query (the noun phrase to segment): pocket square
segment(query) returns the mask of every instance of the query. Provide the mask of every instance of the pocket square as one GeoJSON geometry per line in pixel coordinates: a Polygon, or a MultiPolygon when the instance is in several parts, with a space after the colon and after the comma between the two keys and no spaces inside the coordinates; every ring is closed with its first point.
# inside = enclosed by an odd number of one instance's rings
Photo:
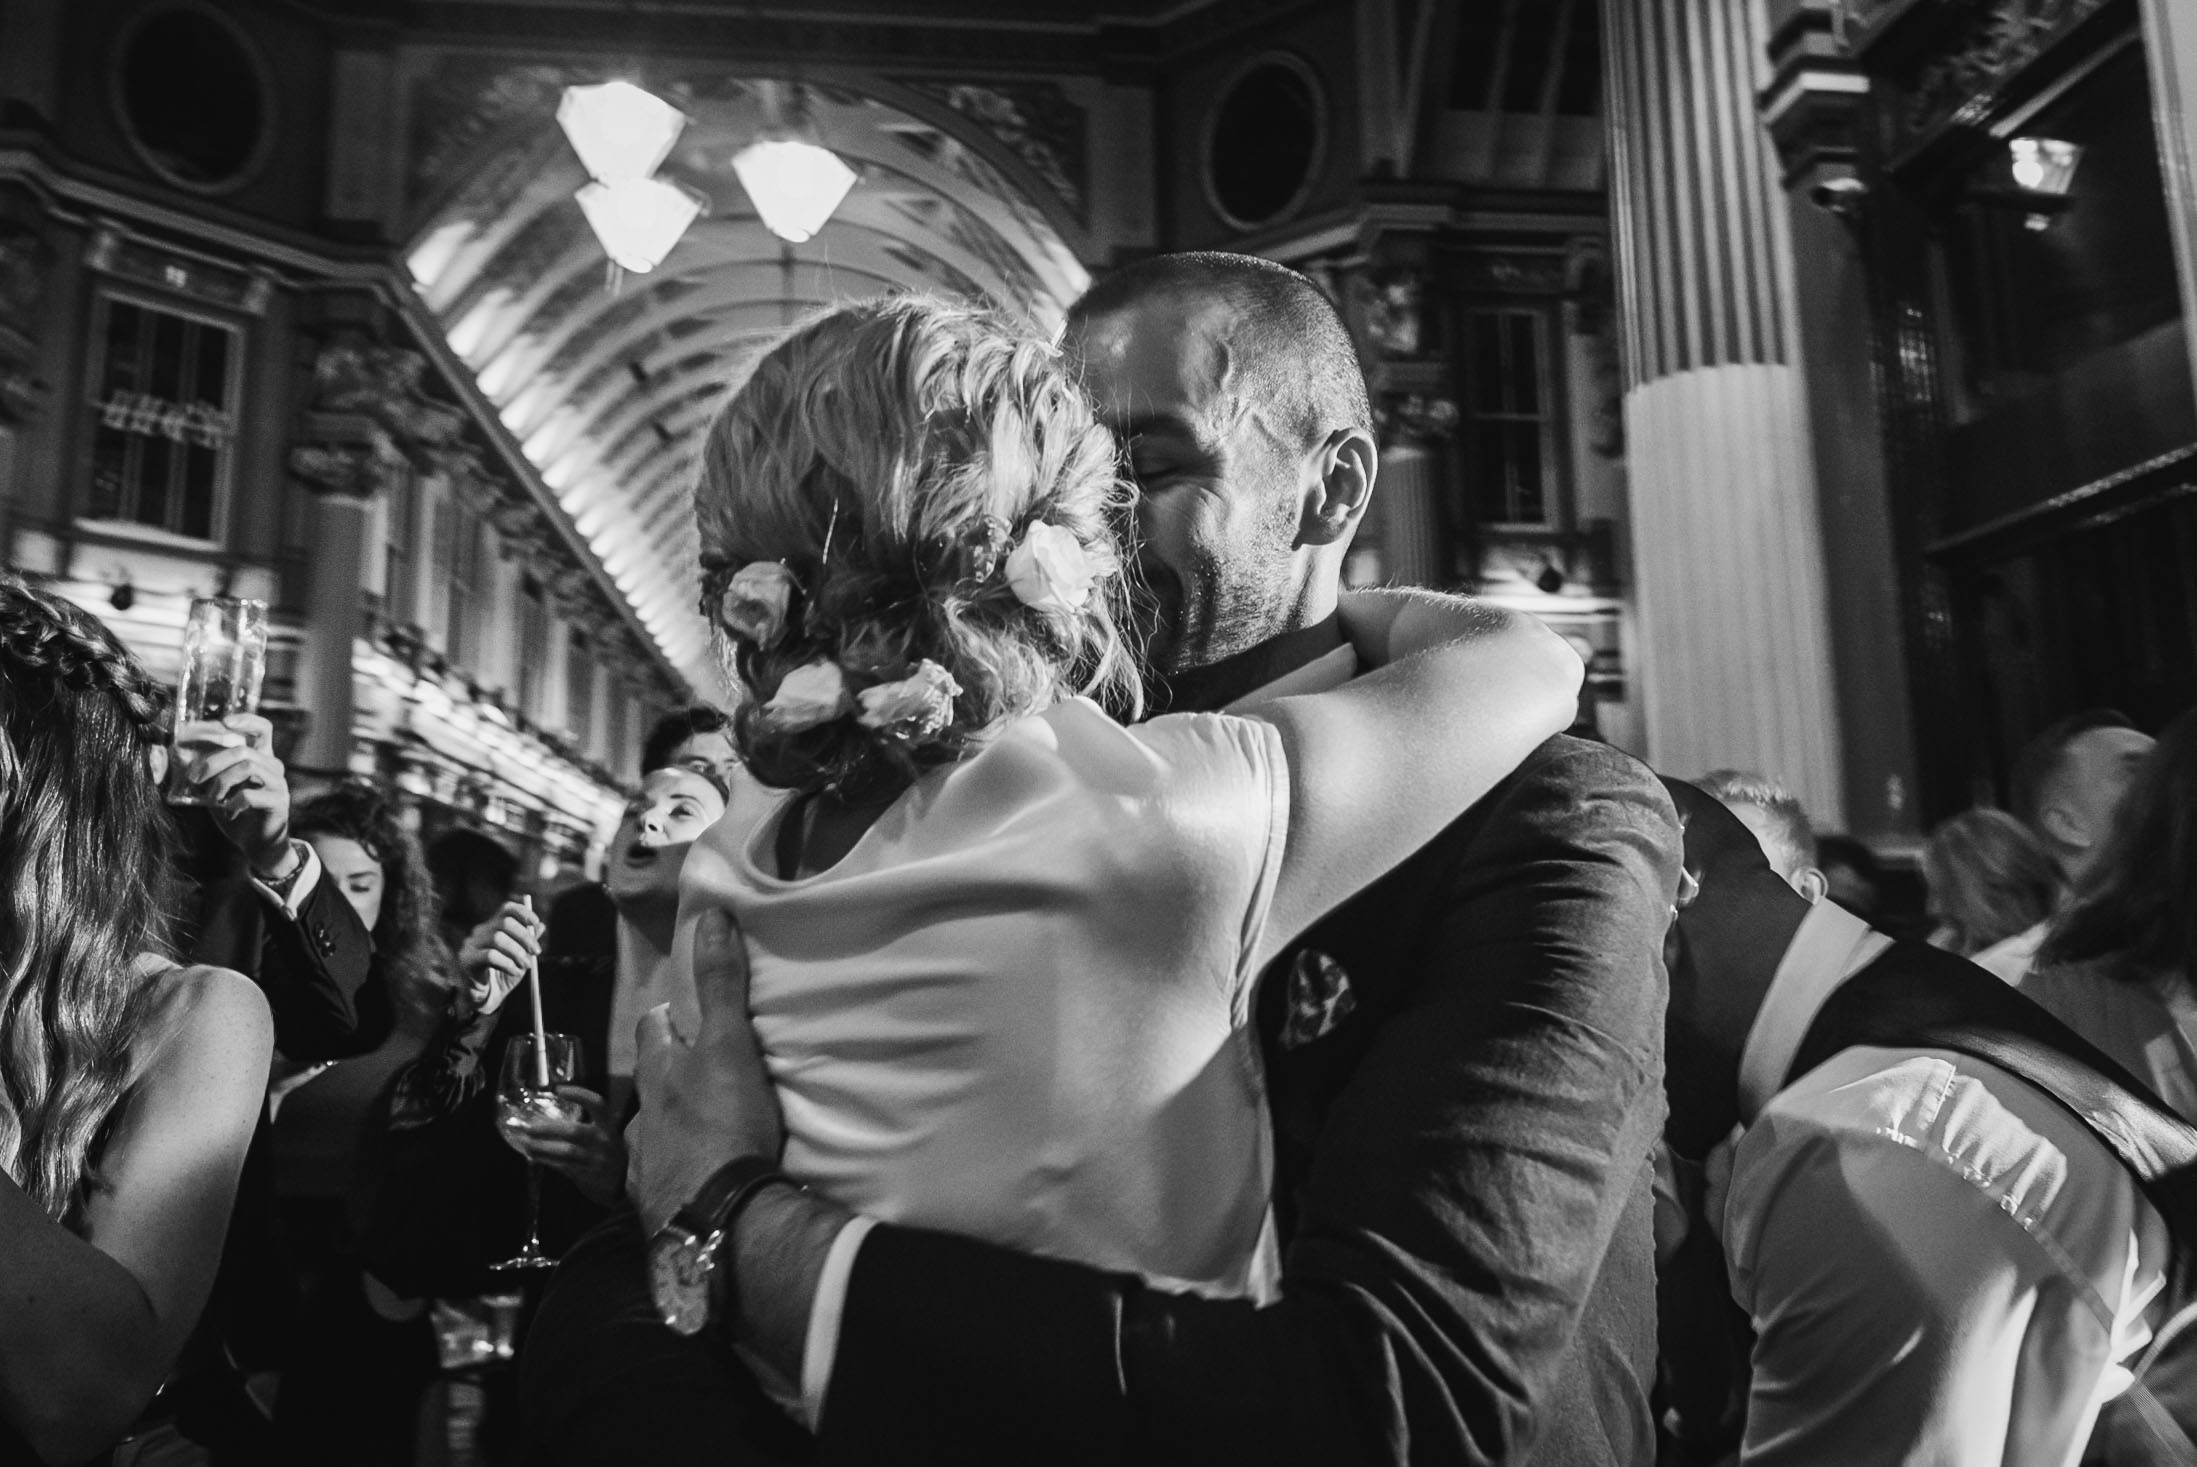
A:
{"type": "Polygon", "coordinates": [[[1327,1035],[1354,1011],[1356,1002],[1349,977],[1341,964],[1326,954],[1310,948],[1299,951],[1289,977],[1287,1013],[1279,1040],[1284,1051],[1294,1050],[1327,1035]]]}

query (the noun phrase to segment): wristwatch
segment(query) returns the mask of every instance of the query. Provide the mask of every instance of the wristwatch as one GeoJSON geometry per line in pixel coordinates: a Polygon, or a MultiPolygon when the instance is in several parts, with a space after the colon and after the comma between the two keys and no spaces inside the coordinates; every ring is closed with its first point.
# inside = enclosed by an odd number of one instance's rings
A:
{"type": "Polygon", "coordinates": [[[729,1269],[722,1281],[718,1277],[720,1255],[740,1212],[762,1188],[774,1182],[790,1181],[774,1162],[757,1154],[732,1159],[711,1176],[692,1200],[655,1232],[648,1245],[647,1260],[651,1294],[660,1317],[669,1328],[686,1337],[698,1334],[713,1323],[713,1316],[729,1317],[734,1307],[729,1269]]]}

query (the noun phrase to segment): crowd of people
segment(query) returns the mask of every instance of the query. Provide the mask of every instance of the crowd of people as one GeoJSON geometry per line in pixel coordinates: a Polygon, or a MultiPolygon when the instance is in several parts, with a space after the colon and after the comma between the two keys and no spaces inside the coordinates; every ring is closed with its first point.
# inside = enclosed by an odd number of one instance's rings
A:
{"type": "Polygon", "coordinates": [[[1584,673],[1574,652],[1532,618],[1430,590],[1343,588],[1343,558],[1378,481],[1375,423],[1348,330],[1307,279],[1252,257],[1193,253],[1128,265],[1078,301],[1057,343],[975,306],[907,296],[843,305],[787,333],[710,424],[695,498],[706,612],[719,635],[736,706],[683,710],[655,729],[597,883],[527,892],[511,851],[476,830],[421,841],[391,789],[347,779],[295,799],[267,720],[241,715],[174,779],[202,803],[171,812],[164,694],[96,617],[13,576],[0,591],[0,1463],[1178,1462],[1517,1464],[2197,1462],[2197,1364],[2186,1356],[2197,1108],[2197,713],[2151,736],[2098,709],[2045,729],[2014,767],[2008,810],[1971,809],[1930,832],[1913,912],[1867,846],[1822,836],[1772,770],[1671,777],[1568,730],[1584,673]]]}

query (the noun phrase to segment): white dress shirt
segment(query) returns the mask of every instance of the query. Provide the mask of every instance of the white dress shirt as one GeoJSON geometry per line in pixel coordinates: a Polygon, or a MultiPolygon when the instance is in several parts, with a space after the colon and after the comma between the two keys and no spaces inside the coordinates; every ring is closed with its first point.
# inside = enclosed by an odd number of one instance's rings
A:
{"type": "Polygon", "coordinates": [[[1861,1047],[1844,1051],[1787,1085],[1780,1084],[1810,1020],[1836,986],[1883,951],[1885,939],[1830,903],[1815,905],[1774,977],[1742,1056],[1741,1096],[1748,1127],[1735,1148],[1722,1229],[1734,1297],[1756,1324],[1754,1369],[1743,1464],[1933,1463],[1981,1467],[2072,1467],[2101,1405],[2129,1383],[2123,1362],[2150,1338],[2145,1311],[2162,1285],[2166,1229],[2118,1158],[2059,1102],[2003,1069],[1950,1051],[1861,1047]]]}

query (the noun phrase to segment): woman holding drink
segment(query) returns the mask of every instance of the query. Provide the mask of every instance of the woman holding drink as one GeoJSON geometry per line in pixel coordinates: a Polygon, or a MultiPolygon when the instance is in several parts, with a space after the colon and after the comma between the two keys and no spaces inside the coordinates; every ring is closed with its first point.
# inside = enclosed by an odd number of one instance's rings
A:
{"type": "Polygon", "coordinates": [[[226,969],[178,967],[170,946],[172,828],[158,793],[161,697],[140,666],[97,620],[61,600],[0,575],[0,1259],[0,1457],[27,1450],[50,1462],[81,1461],[121,1438],[167,1376],[210,1291],[242,1161],[261,1105],[273,1041],[267,1003],[249,981],[226,969]]]}
{"type": "Polygon", "coordinates": [[[679,879],[689,844],[725,810],[725,790],[710,773],[677,767],[652,771],[626,811],[605,860],[605,887],[618,912],[615,959],[542,950],[542,924],[527,906],[513,902],[469,936],[458,955],[463,986],[422,1057],[399,1073],[386,1098],[386,1124],[372,1142],[380,1174],[373,1187],[363,1245],[373,1271],[404,1293],[455,1293],[484,1287],[495,1264],[524,1268],[544,1264],[622,1195],[626,1163],[621,1128],[633,1090],[636,1019],[668,994],[679,879]],[[535,993],[539,993],[543,1062],[537,1067],[535,993]],[[510,1252],[522,1219],[530,1226],[525,1246],[510,1252]],[[507,1159],[514,1150],[528,1165],[523,1177],[507,1159]]]}

